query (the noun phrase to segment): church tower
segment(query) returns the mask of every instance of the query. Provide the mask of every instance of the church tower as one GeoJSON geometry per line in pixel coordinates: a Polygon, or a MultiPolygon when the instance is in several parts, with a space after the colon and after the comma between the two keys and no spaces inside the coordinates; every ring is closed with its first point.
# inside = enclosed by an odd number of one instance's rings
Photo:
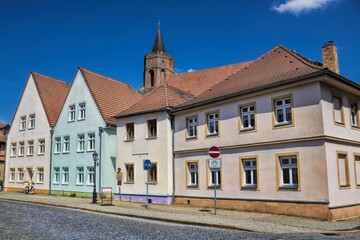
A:
{"type": "Polygon", "coordinates": [[[144,92],[151,90],[161,85],[166,81],[172,76],[174,75],[174,59],[169,55],[166,52],[165,46],[162,37],[160,29],[160,23],[159,21],[157,33],[153,47],[151,53],[145,55],[144,61],[144,65],[143,82],[144,92]]]}

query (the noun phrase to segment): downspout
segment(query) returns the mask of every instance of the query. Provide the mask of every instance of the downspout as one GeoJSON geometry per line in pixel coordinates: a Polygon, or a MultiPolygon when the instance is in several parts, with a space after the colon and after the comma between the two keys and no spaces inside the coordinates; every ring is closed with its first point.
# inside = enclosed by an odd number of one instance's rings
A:
{"type": "Polygon", "coordinates": [[[54,131],[53,127],[51,127],[50,132],[50,163],[49,178],[49,195],[51,195],[51,184],[52,168],[52,159],[53,143],[53,137],[54,131]]]}
{"type": "Polygon", "coordinates": [[[171,143],[172,161],[172,178],[173,182],[172,187],[172,205],[174,205],[175,186],[175,171],[174,148],[174,119],[172,115],[171,114],[171,108],[167,108],[167,113],[170,120],[171,128],[171,143]]]}
{"type": "Polygon", "coordinates": [[[100,160],[99,169],[99,182],[98,186],[99,188],[98,192],[100,193],[101,185],[101,173],[102,159],[103,161],[102,156],[102,133],[104,132],[104,128],[103,127],[99,127],[99,136],[100,138],[99,143],[100,141],[99,146],[100,144],[99,149],[99,156],[100,160]]]}

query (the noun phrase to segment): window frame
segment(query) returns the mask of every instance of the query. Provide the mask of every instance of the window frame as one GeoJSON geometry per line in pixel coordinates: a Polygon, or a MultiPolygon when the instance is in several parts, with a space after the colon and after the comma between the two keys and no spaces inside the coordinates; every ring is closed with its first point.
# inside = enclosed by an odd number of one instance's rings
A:
{"type": "Polygon", "coordinates": [[[155,118],[153,119],[148,119],[147,122],[147,130],[148,134],[147,139],[154,139],[158,137],[158,128],[157,119],[155,118]],[[154,126],[151,126],[151,122],[153,122],[155,126],[155,135],[151,134],[152,130],[150,129],[154,126]]]}
{"type": "Polygon", "coordinates": [[[194,189],[199,190],[200,188],[200,176],[199,171],[200,173],[199,161],[197,160],[189,160],[185,162],[186,174],[186,183],[187,189],[194,189]],[[195,184],[191,183],[191,172],[192,172],[189,168],[189,167],[191,164],[195,164],[197,165],[197,169],[196,173],[197,177],[197,184],[195,184]]]}
{"type": "MultiPolygon", "coordinates": [[[[239,173],[240,179],[240,190],[254,190],[259,191],[260,188],[259,183],[259,165],[258,156],[256,155],[252,156],[244,156],[239,158],[240,174],[239,173]],[[256,173],[255,178],[256,176],[256,184],[247,184],[246,181],[246,175],[245,171],[247,170],[244,165],[245,164],[243,163],[248,161],[255,161],[256,165],[255,167],[256,173]]],[[[252,173],[254,176],[253,169],[251,169],[252,173]]]]}
{"type": "Polygon", "coordinates": [[[44,168],[42,167],[38,167],[37,170],[37,184],[43,184],[44,182],[44,168]]]}
{"type": "Polygon", "coordinates": [[[186,140],[194,140],[198,139],[198,115],[192,115],[194,116],[189,116],[185,118],[185,122],[186,128],[185,132],[186,136],[186,140]],[[193,132],[195,132],[195,135],[191,135],[189,134],[190,130],[188,129],[192,126],[193,128],[193,132]],[[188,123],[190,122],[188,121],[192,119],[197,121],[194,124],[194,120],[192,123],[188,123]]]}
{"type": "Polygon", "coordinates": [[[34,140],[28,140],[27,143],[27,147],[26,156],[32,156],[34,155],[34,151],[35,145],[34,140]]]}
{"type": "Polygon", "coordinates": [[[126,139],[124,140],[129,141],[134,141],[135,139],[135,124],[134,122],[130,122],[125,124],[126,134],[126,139]],[[128,127],[131,126],[132,126],[132,136],[131,136],[130,132],[131,134],[131,128],[128,127]]]}
{"type": "Polygon", "coordinates": [[[78,104],[78,121],[81,121],[86,119],[86,102],[82,102],[78,104]]]}
{"type": "Polygon", "coordinates": [[[358,102],[350,99],[349,102],[350,119],[350,122],[351,128],[358,130],[360,129],[360,113],[359,106],[358,102]],[[353,111],[351,105],[355,105],[355,112],[354,117],[356,122],[355,123],[354,125],[353,120],[353,111]]]}
{"type": "Polygon", "coordinates": [[[96,136],[95,132],[91,132],[87,133],[87,148],[86,146],[87,152],[94,152],[96,148],[95,143],[96,145],[96,136]],[[93,134],[93,138],[89,136],[92,136],[93,134]],[[93,146],[93,148],[90,147],[93,146]]]}
{"type": "Polygon", "coordinates": [[[54,175],[53,184],[57,185],[60,184],[61,179],[60,170],[62,168],[58,167],[54,167],[53,170],[54,168],[54,175]],[[57,182],[57,178],[58,176],[58,180],[57,182]]]}
{"type": "MultiPolygon", "coordinates": [[[[257,130],[257,121],[256,106],[256,102],[250,102],[252,103],[243,104],[238,106],[238,115],[239,129],[239,133],[245,133],[256,132],[257,130]],[[250,115],[251,111],[252,112],[254,116],[254,125],[255,126],[251,127],[244,128],[243,124],[244,118],[243,120],[242,109],[247,108],[251,108],[249,107],[254,107],[254,110],[252,111],[251,110],[245,115],[250,115]]],[[[250,121],[251,123],[251,119],[250,117],[250,121]]]]}
{"type": "Polygon", "coordinates": [[[12,144],[11,142],[10,149],[10,157],[16,157],[18,152],[17,147],[17,142],[13,142],[12,144]]]}
{"type": "Polygon", "coordinates": [[[36,117],[34,112],[33,114],[29,114],[28,130],[35,129],[36,123],[36,117]]]}
{"type": "Polygon", "coordinates": [[[19,142],[18,151],[18,157],[24,157],[25,155],[25,142],[23,141],[21,142],[19,142]]]}
{"type": "Polygon", "coordinates": [[[288,94],[286,95],[278,96],[272,98],[272,109],[273,129],[283,128],[288,127],[292,127],[295,125],[294,106],[293,94],[288,94]],[[278,109],[282,110],[284,121],[282,122],[278,122],[277,116],[277,110],[280,110],[278,109]],[[286,111],[289,106],[290,104],[291,115],[291,122],[287,120],[287,113],[286,111]],[[276,106],[276,102],[281,100],[284,104],[280,106],[276,106]],[[289,104],[286,104],[285,100],[290,99],[291,103],[289,104]]]}
{"type": "Polygon", "coordinates": [[[62,167],[62,172],[61,176],[62,174],[61,183],[63,185],[68,185],[69,183],[70,178],[69,171],[69,167],[62,167]],[[67,170],[67,171],[64,170],[68,169],[67,170]],[[66,180],[68,181],[65,181],[66,180]]]}
{"type": "Polygon", "coordinates": [[[88,166],[87,169],[87,176],[86,185],[89,186],[93,186],[94,184],[95,169],[94,166],[88,166]]]}
{"type": "Polygon", "coordinates": [[[63,136],[63,142],[62,140],[63,144],[63,150],[62,148],[63,152],[61,153],[70,153],[70,135],[66,135],[68,136],[63,136]],[[67,138],[68,140],[65,139],[67,138]]]}
{"type": "Polygon", "coordinates": [[[38,142],[38,155],[45,155],[46,148],[45,143],[45,139],[39,139],[38,142]],[[43,148],[43,152],[42,150],[43,148]]]}
{"type": "Polygon", "coordinates": [[[20,116],[20,118],[19,131],[25,131],[26,129],[27,122],[26,115],[22,115],[24,116],[20,116]]]}
{"type": "Polygon", "coordinates": [[[355,184],[356,188],[360,189],[360,171],[358,171],[357,170],[357,163],[358,161],[359,166],[359,170],[360,170],[360,153],[355,153],[353,154],[354,160],[354,164],[355,180],[355,184]],[[359,158],[357,161],[357,156],[359,158]],[[359,180],[358,182],[358,178],[359,176],[359,180]]]}
{"type": "Polygon", "coordinates": [[[147,172],[148,182],[149,183],[155,184],[158,183],[158,177],[157,162],[151,162],[152,166],[151,167],[147,172]],[[151,177],[154,166],[155,166],[155,175],[156,179],[155,180],[151,180],[151,178],[149,177],[151,177]]]}
{"type": "Polygon", "coordinates": [[[125,164],[126,176],[126,183],[134,183],[135,181],[135,172],[134,163],[125,163],[124,166],[125,164]],[[127,168],[131,166],[132,167],[132,179],[128,176],[131,175],[131,174],[128,173],[131,172],[131,171],[127,168]]]}
{"type": "Polygon", "coordinates": [[[25,169],[23,168],[17,168],[18,176],[16,180],[17,183],[23,183],[25,180],[25,169]],[[22,180],[19,179],[23,178],[22,179],[22,180]],[[22,171],[19,170],[21,169],[22,171]]]}
{"type": "Polygon", "coordinates": [[[9,180],[7,180],[11,183],[15,183],[16,179],[16,168],[9,168],[9,180]]]}
{"type": "Polygon", "coordinates": [[[331,98],[333,114],[333,118],[334,124],[340,126],[345,127],[344,112],[344,105],[343,98],[341,94],[332,93],[331,98]],[[341,122],[336,121],[335,113],[335,109],[334,98],[335,98],[339,99],[340,109],[340,114],[341,122]]]}
{"type": "Polygon", "coordinates": [[[76,118],[76,106],[75,104],[71,104],[70,106],[69,104],[68,113],[68,122],[75,122],[76,118]],[[73,106],[73,110],[72,108],[73,106]]]}
{"type": "Polygon", "coordinates": [[[206,133],[206,138],[213,137],[221,136],[220,135],[220,110],[213,110],[215,111],[207,112],[205,113],[206,123],[205,129],[206,133]],[[217,119],[215,121],[213,120],[210,122],[216,122],[215,129],[217,124],[217,131],[213,133],[210,133],[210,128],[209,124],[210,124],[209,120],[209,116],[212,115],[214,115],[217,114],[217,119]]]}
{"type": "MultiPolygon", "coordinates": [[[[207,158],[206,161],[206,182],[207,188],[208,190],[213,189],[214,189],[214,186],[212,185],[210,185],[210,179],[212,182],[212,174],[210,170],[208,160],[209,162],[209,158],[207,158]]],[[[223,188],[223,177],[222,168],[223,170],[222,163],[222,158],[217,158],[215,159],[220,160],[220,171],[216,171],[219,172],[220,172],[220,177],[221,178],[217,177],[220,181],[220,184],[217,184],[216,187],[217,190],[222,190],[223,188]]]]}
{"type": "Polygon", "coordinates": [[[85,134],[78,134],[77,137],[77,151],[78,153],[82,153],[85,152],[85,134]],[[82,139],[79,138],[82,137],[82,139]],[[82,145],[82,150],[81,148],[82,145]]]}
{"type": "Polygon", "coordinates": [[[54,146],[54,154],[60,154],[62,151],[61,152],[62,148],[62,138],[60,137],[55,137],[54,146]],[[61,141],[56,141],[59,140],[61,141]]]}
{"type": "Polygon", "coordinates": [[[348,156],[348,152],[344,151],[336,151],[337,168],[338,180],[338,185],[339,189],[349,189],[351,188],[350,177],[349,161],[348,156]],[[345,176],[346,184],[344,185],[341,184],[340,174],[339,159],[340,159],[339,156],[340,154],[345,155],[344,163],[345,163],[344,169],[345,171],[345,176]]]}
{"type": "MultiPolygon", "coordinates": [[[[276,177],[277,183],[277,190],[297,191],[301,191],[301,163],[298,151],[293,153],[284,153],[276,154],[276,173],[277,179],[276,177]],[[297,184],[285,184],[284,181],[283,176],[283,172],[281,160],[286,158],[291,159],[296,159],[296,164],[297,174],[296,172],[297,178],[297,184]]],[[[289,179],[293,177],[289,171],[289,179]]],[[[291,166],[293,163],[292,164],[288,164],[290,167],[285,168],[289,170],[291,166]]],[[[293,167],[292,169],[291,167],[291,172],[292,172],[293,167]]]]}
{"type": "Polygon", "coordinates": [[[84,167],[82,166],[77,166],[76,169],[77,170],[76,175],[76,185],[84,185],[84,167]]]}

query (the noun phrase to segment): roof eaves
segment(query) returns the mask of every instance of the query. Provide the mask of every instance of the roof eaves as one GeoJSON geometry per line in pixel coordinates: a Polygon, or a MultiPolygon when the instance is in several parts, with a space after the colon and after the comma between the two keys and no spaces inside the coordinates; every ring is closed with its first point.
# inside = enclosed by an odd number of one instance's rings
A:
{"type": "Polygon", "coordinates": [[[169,109],[170,108],[172,107],[167,106],[169,107],[164,107],[156,109],[146,110],[138,112],[126,114],[120,114],[112,117],[117,119],[121,118],[133,116],[149,113],[159,112],[161,111],[165,111],[169,109]]]}

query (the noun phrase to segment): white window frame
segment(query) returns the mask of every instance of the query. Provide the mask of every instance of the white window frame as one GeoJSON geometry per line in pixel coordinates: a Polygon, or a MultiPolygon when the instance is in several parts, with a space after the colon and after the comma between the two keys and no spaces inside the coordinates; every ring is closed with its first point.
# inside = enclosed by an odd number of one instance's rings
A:
{"type": "Polygon", "coordinates": [[[59,184],[60,182],[60,167],[54,167],[54,178],[53,183],[55,184],[59,184]]]}
{"type": "Polygon", "coordinates": [[[10,168],[9,178],[9,182],[15,182],[16,174],[15,168],[10,168]]]}
{"type": "Polygon", "coordinates": [[[45,139],[42,139],[38,140],[38,155],[44,155],[45,153],[45,139]]]}
{"type": "Polygon", "coordinates": [[[87,167],[87,185],[94,185],[94,176],[95,174],[94,167],[87,167]]]}
{"type": "Polygon", "coordinates": [[[35,127],[35,114],[30,114],[29,117],[29,124],[28,129],[34,129],[35,127]]]}
{"type": "Polygon", "coordinates": [[[26,121],[26,116],[21,116],[20,119],[20,126],[19,130],[22,131],[24,131],[26,128],[26,123],[27,119],[26,121]]]}
{"type": "Polygon", "coordinates": [[[25,154],[25,142],[19,142],[19,147],[18,156],[24,156],[25,154]]]}
{"type": "Polygon", "coordinates": [[[285,125],[290,125],[293,123],[292,108],[292,98],[290,97],[285,97],[283,98],[279,98],[274,100],[274,111],[276,124],[274,125],[278,126],[285,125]],[[290,111],[290,119],[288,119],[287,112],[288,108],[290,111]],[[283,117],[283,121],[280,121],[279,116],[280,118],[279,112],[281,113],[283,117]],[[286,102],[289,101],[291,102],[286,102]],[[279,102],[279,106],[278,104],[279,102]]]}
{"type": "Polygon", "coordinates": [[[74,104],[75,105],[70,105],[69,108],[68,122],[74,122],[76,118],[76,105],[74,104]]]}
{"type": "Polygon", "coordinates": [[[79,103],[79,111],[78,120],[85,120],[86,118],[86,104],[84,101],[83,103],[79,103]]]}
{"type": "Polygon", "coordinates": [[[199,183],[199,166],[198,162],[189,162],[187,163],[188,171],[188,186],[191,187],[198,187],[199,183]],[[194,177],[194,183],[192,180],[194,177]],[[193,165],[193,169],[192,167],[193,165]]]}
{"type": "Polygon", "coordinates": [[[127,164],[125,164],[126,174],[126,182],[129,183],[134,183],[135,177],[134,179],[135,175],[134,163],[133,165],[133,163],[129,164],[131,163],[127,164]],[[132,175],[128,173],[131,172],[130,170],[129,172],[129,168],[133,168],[132,169],[132,175]],[[132,176],[132,180],[130,177],[128,176],[132,176]]]}
{"type": "Polygon", "coordinates": [[[255,115],[255,105],[248,105],[246,106],[241,106],[240,109],[241,126],[241,130],[244,131],[250,131],[255,129],[256,128],[255,115]],[[248,122],[248,126],[245,126],[245,123],[248,122]],[[253,124],[252,125],[252,120],[253,120],[253,124]],[[252,118],[250,117],[253,117],[253,119],[252,118]]]}
{"type": "Polygon", "coordinates": [[[358,118],[359,111],[358,104],[355,102],[350,102],[350,110],[351,126],[354,127],[359,127],[360,123],[359,125],[359,116],[358,118]]]}
{"type": "Polygon", "coordinates": [[[33,140],[29,140],[27,143],[27,156],[33,156],[34,154],[34,142],[33,140]]]}
{"type": "Polygon", "coordinates": [[[15,157],[17,154],[17,143],[15,142],[16,143],[11,143],[11,150],[10,155],[11,157],[15,157]]]}
{"type": "Polygon", "coordinates": [[[83,134],[78,134],[78,139],[77,152],[84,152],[85,150],[85,135],[83,134]]]}
{"type": "Polygon", "coordinates": [[[257,181],[258,183],[257,174],[257,162],[256,158],[251,158],[247,159],[242,159],[243,169],[243,183],[242,187],[255,188],[257,188],[257,181]],[[247,172],[250,172],[250,183],[247,183],[247,172]],[[249,165],[246,164],[249,163],[249,165]],[[256,184],[255,182],[256,179],[256,184]]]}
{"type": "Polygon", "coordinates": [[[69,167],[63,167],[62,170],[62,184],[69,184],[69,167]]]}
{"type": "Polygon", "coordinates": [[[298,158],[295,156],[281,156],[279,157],[280,171],[280,187],[291,188],[298,188],[299,184],[299,177],[298,158]],[[285,183],[284,180],[284,171],[288,171],[289,179],[289,183],[285,183]],[[297,183],[294,183],[293,175],[293,171],[296,171],[297,181],[297,183]],[[286,164],[283,163],[283,160],[288,160],[288,163],[286,164]],[[294,161],[295,159],[296,163],[294,163],[294,161]]]}
{"type": "Polygon", "coordinates": [[[54,152],[56,154],[61,153],[61,137],[55,137],[54,152]]]}
{"type": "Polygon", "coordinates": [[[95,137],[96,139],[95,133],[88,133],[87,149],[88,153],[90,151],[95,151],[95,137]]]}
{"type": "Polygon", "coordinates": [[[197,117],[191,117],[187,118],[187,138],[196,138],[197,136],[197,117]]]}
{"type": "Polygon", "coordinates": [[[208,136],[218,135],[219,133],[219,112],[215,112],[211,113],[208,113],[207,116],[207,126],[208,136]],[[213,127],[213,131],[211,131],[212,125],[213,127]]]}
{"type": "Polygon", "coordinates": [[[25,170],[22,168],[18,168],[18,177],[17,182],[24,182],[25,176],[25,170]]]}
{"type": "Polygon", "coordinates": [[[69,153],[70,151],[70,136],[64,136],[63,139],[63,153],[69,153]]]}
{"type": "Polygon", "coordinates": [[[77,173],[76,184],[79,185],[83,185],[84,183],[84,167],[77,167],[77,173]]]}
{"type": "Polygon", "coordinates": [[[44,168],[37,168],[37,183],[43,183],[44,181],[44,168]]]}

